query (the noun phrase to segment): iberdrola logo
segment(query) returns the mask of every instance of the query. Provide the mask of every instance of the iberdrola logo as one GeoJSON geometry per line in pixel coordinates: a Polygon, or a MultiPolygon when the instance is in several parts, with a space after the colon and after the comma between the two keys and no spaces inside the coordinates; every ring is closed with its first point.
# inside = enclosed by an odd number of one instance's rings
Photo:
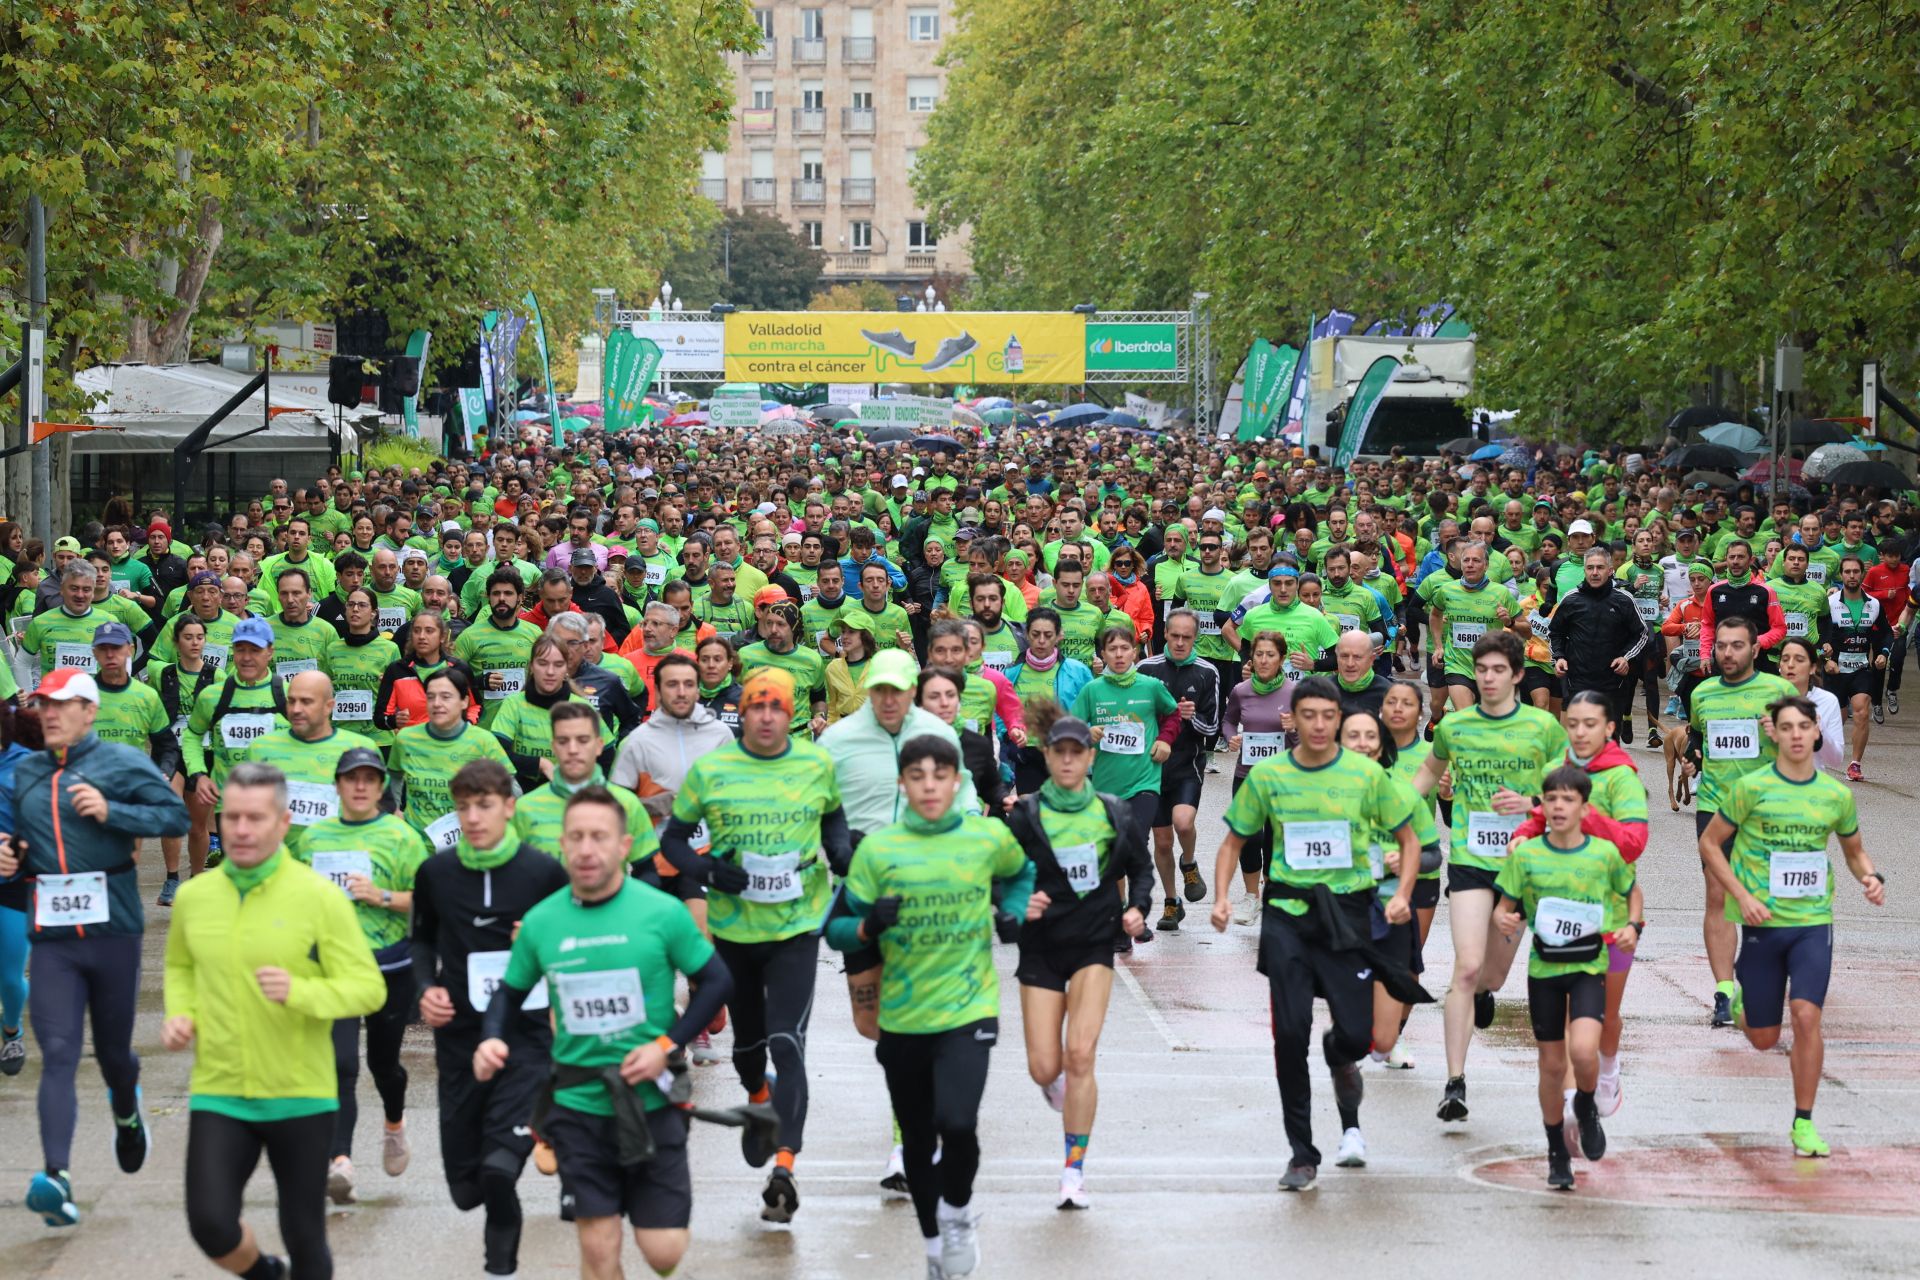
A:
{"type": "Polygon", "coordinates": [[[1114,342],[1112,338],[1094,339],[1090,344],[1089,350],[1090,354],[1099,355],[1111,355],[1114,350],[1114,342]]]}

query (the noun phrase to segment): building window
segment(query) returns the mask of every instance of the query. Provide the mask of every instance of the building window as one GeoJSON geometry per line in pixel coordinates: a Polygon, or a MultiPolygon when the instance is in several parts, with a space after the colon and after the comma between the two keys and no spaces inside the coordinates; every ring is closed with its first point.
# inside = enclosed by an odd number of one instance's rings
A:
{"type": "Polygon", "coordinates": [[[851,248],[857,251],[871,251],[873,239],[872,232],[872,223],[867,220],[855,220],[850,224],[851,240],[851,248]]]}
{"type": "Polygon", "coordinates": [[[908,77],[907,85],[908,110],[912,112],[931,112],[936,105],[939,89],[938,77],[908,77]]]}
{"type": "Polygon", "coordinates": [[[870,87],[856,87],[850,91],[850,104],[853,110],[858,111],[869,112],[873,111],[873,93],[870,87]]]}
{"type": "Polygon", "coordinates": [[[811,42],[824,41],[824,23],[823,10],[816,8],[801,10],[801,39],[811,42]]]}
{"type": "Polygon", "coordinates": [[[763,40],[770,44],[773,38],[774,27],[772,10],[768,8],[758,8],[753,11],[753,17],[763,36],[763,40]]]}
{"type": "Polygon", "coordinates": [[[801,229],[802,235],[809,247],[816,250],[821,249],[823,241],[822,228],[822,222],[809,220],[801,222],[801,229]]]}
{"type": "Polygon", "coordinates": [[[937,42],[939,38],[939,11],[935,8],[910,8],[907,12],[908,37],[911,42],[937,42]]]}
{"type": "Polygon", "coordinates": [[[774,89],[772,81],[753,81],[751,88],[751,107],[756,110],[771,109],[774,105],[774,89]]]}
{"type": "Polygon", "coordinates": [[[929,222],[919,220],[912,220],[907,223],[908,249],[913,250],[930,250],[937,247],[937,237],[929,222]]]}
{"type": "Polygon", "coordinates": [[[802,181],[817,183],[824,180],[824,167],[822,153],[815,151],[802,152],[800,164],[802,181]]]}
{"type": "Polygon", "coordinates": [[[917,164],[918,148],[908,148],[905,153],[906,169],[909,176],[913,174],[917,164]]]}
{"type": "Polygon", "coordinates": [[[809,112],[819,112],[824,110],[824,89],[819,81],[809,81],[804,84],[802,90],[802,110],[809,112]]]}

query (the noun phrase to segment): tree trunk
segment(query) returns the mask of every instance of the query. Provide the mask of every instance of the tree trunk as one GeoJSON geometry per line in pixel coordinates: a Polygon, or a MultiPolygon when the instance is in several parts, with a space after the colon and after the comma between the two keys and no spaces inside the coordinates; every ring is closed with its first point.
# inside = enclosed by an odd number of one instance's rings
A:
{"type": "Polygon", "coordinates": [[[152,342],[155,360],[170,363],[187,359],[190,328],[215,257],[223,240],[224,230],[218,197],[209,196],[202,201],[195,231],[195,244],[190,256],[180,268],[174,307],[155,333],[152,342]]]}

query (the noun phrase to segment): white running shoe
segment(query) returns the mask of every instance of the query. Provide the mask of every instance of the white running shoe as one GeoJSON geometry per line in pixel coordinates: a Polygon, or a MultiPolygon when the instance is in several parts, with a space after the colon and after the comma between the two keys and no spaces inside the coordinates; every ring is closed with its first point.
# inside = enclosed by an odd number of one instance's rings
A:
{"type": "Polygon", "coordinates": [[[954,1207],[942,1200],[937,1207],[937,1220],[941,1241],[941,1262],[946,1274],[951,1277],[968,1276],[978,1267],[981,1255],[977,1233],[979,1215],[972,1206],[954,1207]]]}
{"type": "Polygon", "coordinates": [[[1599,1115],[1604,1118],[1612,1117],[1619,1109],[1624,1099],[1624,1091],[1618,1072],[1611,1075],[1601,1074],[1598,1079],[1595,1098],[1599,1115]]]}
{"type": "Polygon", "coordinates": [[[1075,1167],[1067,1166],[1062,1171],[1056,1207],[1061,1210],[1084,1210],[1090,1208],[1090,1201],[1085,1188],[1084,1169],[1075,1167]]]}
{"type": "Polygon", "coordinates": [[[333,1159],[330,1166],[327,1181],[327,1194],[334,1205],[348,1205],[356,1202],[353,1184],[353,1169],[350,1159],[344,1155],[333,1159]]]}
{"type": "Polygon", "coordinates": [[[703,1030],[697,1035],[690,1048],[690,1058],[694,1065],[699,1066],[711,1065],[723,1060],[724,1055],[712,1047],[710,1032],[703,1030]]]}
{"type": "Polygon", "coordinates": [[[880,1185],[887,1199],[903,1199],[908,1197],[910,1190],[904,1168],[903,1147],[897,1144],[892,1147],[880,1185]]]}
{"type": "Polygon", "coordinates": [[[1408,1053],[1405,1047],[1404,1041],[1397,1041],[1386,1057],[1385,1064],[1389,1069],[1400,1070],[1411,1070],[1415,1068],[1415,1062],[1408,1053]]]}
{"type": "Polygon", "coordinates": [[[1259,918],[1262,904],[1257,894],[1248,894],[1234,907],[1232,919],[1235,924],[1245,926],[1254,924],[1259,918]]]}
{"type": "Polygon", "coordinates": [[[384,1172],[391,1177],[400,1176],[406,1169],[410,1161],[410,1147],[403,1121],[399,1128],[383,1128],[382,1145],[382,1161],[384,1172]]]}
{"type": "Polygon", "coordinates": [[[1052,1110],[1063,1114],[1067,1091],[1066,1079],[1063,1071],[1050,1083],[1042,1087],[1043,1096],[1052,1110]]]}
{"type": "Polygon", "coordinates": [[[1563,1133],[1570,1157],[1581,1154],[1580,1133],[1573,1103],[1574,1091],[1569,1089],[1563,1091],[1563,1133]]]}
{"type": "Polygon", "coordinates": [[[1364,1168],[1366,1164],[1366,1146],[1361,1130],[1357,1128],[1348,1128],[1343,1132],[1334,1163],[1341,1168],[1364,1168]]]}

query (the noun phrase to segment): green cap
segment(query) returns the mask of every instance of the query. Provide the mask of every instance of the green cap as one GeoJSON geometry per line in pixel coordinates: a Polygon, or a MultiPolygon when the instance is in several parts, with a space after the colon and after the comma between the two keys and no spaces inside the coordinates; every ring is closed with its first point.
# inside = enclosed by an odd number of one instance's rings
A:
{"type": "Polygon", "coordinates": [[[863,688],[887,687],[910,691],[916,687],[919,673],[918,665],[910,653],[899,649],[890,649],[878,653],[871,661],[861,683],[863,688]]]}

